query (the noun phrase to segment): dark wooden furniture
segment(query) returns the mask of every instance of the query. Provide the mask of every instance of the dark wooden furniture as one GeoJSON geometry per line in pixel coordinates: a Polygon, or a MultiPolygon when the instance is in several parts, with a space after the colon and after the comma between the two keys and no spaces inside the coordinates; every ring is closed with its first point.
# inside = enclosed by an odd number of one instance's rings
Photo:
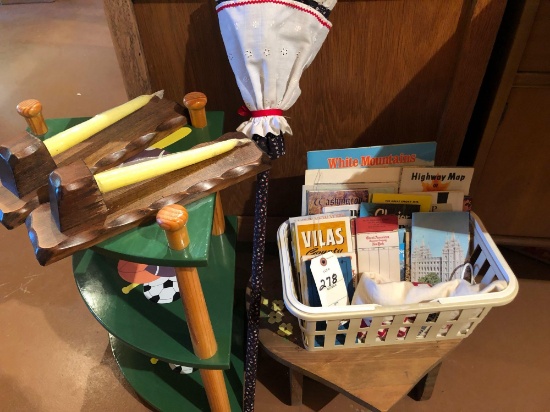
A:
{"type": "MultiPolygon", "coordinates": [[[[475,172],[472,188],[475,210],[483,220],[496,242],[502,244],[540,246],[550,247],[550,221],[547,217],[546,207],[550,202],[550,192],[547,188],[549,170],[547,157],[550,150],[548,135],[550,131],[550,0],[519,0],[509,2],[482,88],[482,92],[467,137],[472,156],[476,153],[475,147],[479,145],[475,159],[475,172]]],[[[466,162],[469,153],[463,153],[466,162]]]]}
{"type": "MultiPolygon", "coordinates": [[[[274,164],[270,177],[269,217],[298,215],[300,208],[300,190],[306,165],[305,154],[309,150],[437,140],[438,144],[437,164],[452,165],[456,163],[507,0],[445,0],[423,1],[396,0],[390,1],[358,0],[339,2],[330,16],[333,27],[315,60],[305,72],[300,83],[302,93],[296,104],[287,112],[294,135],[286,137],[287,154],[274,164]]],[[[182,102],[183,94],[198,89],[208,96],[208,110],[223,110],[227,115],[226,130],[233,131],[242,120],[236,113],[242,102],[222,41],[213,0],[196,1],[108,0],[104,5],[128,95],[132,97],[150,90],[165,89],[167,97],[182,102]]],[[[229,215],[253,216],[253,182],[245,182],[221,194],[229,215]]]]}
{"type": "Polygon", "coordinates": [[[356,402],[370,409],[381,411],[387,411],[401,399],[408,394],[416,400],[428,400],[433,390],[442,359],[461,342],[457,340],[437,343],[425,343],[417,344],[405,351],[398,347],[383,347],[337,351],[329,351],[325,353],[311,353],[268,330],[263,329],[259,332],[262,346],[270,356],[289,368],[290,375],[291,405],[301,405],[303,375],[316,380],[337,391],[344,394],[356,402]]]}

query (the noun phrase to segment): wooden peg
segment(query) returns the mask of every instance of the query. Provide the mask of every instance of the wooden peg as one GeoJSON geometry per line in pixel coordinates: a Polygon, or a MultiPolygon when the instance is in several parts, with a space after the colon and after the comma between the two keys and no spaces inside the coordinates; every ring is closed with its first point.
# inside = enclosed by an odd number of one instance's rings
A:
{"type": "Polygon", "coordinates": [[[191,121],[192,126],[196,128],[202,128],[206,127],[207,123],[206,114],[205,108],[207,101],[205,94],[198,92],[190,92],[184,96],[183,101],[184,104],[189,111],[190,115],[191,121]]]}
{"type": "Polygon", "coordinates": [[[225,219],[221,199],[221,193],[217,191],[216,196],[213,221],[212,231],[212,235],[217,236],[222,235],[225,231],[225,219]]]}
{"type": "Polygon", "coordinates": [[[210,408],[212,412],[231,412],[231,409],[228,397],[222,370],[213,370],[201,369],[200,372],[203,383],[208,400],[210,408]]]}
{"type": "MultiPolygon", "coordinates": [[[[195,354],[201,359],[207,359],[213,356],[217,351],[217,345],[206,305],[202,288],[196,267],[189,268],[175,268],[178,284],[195,354]]],[[[186,226],[188,214],[184,206],[173,204],[162,208],[158,213],[156,219],[160,227],[165,231],[170,248],[177,250],[184,250],[189,244],[189,238],[186,226]]],[[[230,406],[222,370],[200,370],[201,375],[211,410],[218,412],[230,412],[230,406]]]]}
{"type": "MultiPolygon", "coordinates": [[[[200,359],[207,359],[213,356],[217,350],[217,346],[205,301],[197,270],[193,267],[191,268],[175,268],[176,274],[181,295],[195,353],[200,359]]],[[[187,231],[186,225],[188,218],[188,214],[185,208],[180,205],[175,204],[163,207],[158,213],[156,219],[160,227],[165,231],[169,246],[175,250],[184,250],[189,244],[189,237],[187,231]]]]}
{"type": "Polygon", "coordinates": [[[24,117],[32,133],[36,136],[41,136],[47,134],[48,128],[42,114],[42,105],[38,100],[34,99],[29,99],[23,101],[18,104],[16,108],[18,113],[23,117],[24,117]]]}
{"type": "Polygon", "coordinates": [[[189,245],[190,241],[186,225],[188,220],[188,211],[182,206],[176,204],[163,207],[158,213],[156,219],[160,227],[165,231],[170,248],[176,250],[183,250],[189,245]]]}

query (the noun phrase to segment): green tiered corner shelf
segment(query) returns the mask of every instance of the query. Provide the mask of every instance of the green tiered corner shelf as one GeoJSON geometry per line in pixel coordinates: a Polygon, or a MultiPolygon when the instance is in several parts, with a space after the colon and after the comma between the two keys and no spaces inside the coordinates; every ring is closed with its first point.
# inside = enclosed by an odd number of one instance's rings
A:
{"type": "MultiPolygon", "coordinates": [[[[158,304],[146,299],[143,293],[143,285],[138,286],[126,294],[121,290],[129,284],[118,275],[117,264],[119,259],[126,260],[126,256],[116,258],[102,255],[98,248],[77,253],[73,257],[73,268],[78,288],[89,309],[107,331],[129,346],[147,355],[167,362],[208,369],[228,369],[231,348],[234,277],[235,254],[234,249],[235,231],[235,219],[227,219],[226,234],[212,238],[208,265],[198,269],[204,294],[218,345],[218,352],[211,359],[201,360],[194,355],[181,300],[166,304],[158,304]]],[[[195,266],[186,262],[186,254],[182,253],[177,267],[195,266]]],[[[152,224],[147,229],[155,229],[157,224],[152,224]]],[[[190,213],[189,217],[190,221],[196,216],[190,213]]],[[[146,247],[146,239],[140,249],[146,247]]]]}
{"type": "MultiPolygon", "coordinates": [[[[164,233],[155,223],[140,226],[103,242],[90,249],[76,253],[73,257],[73,267],[76,284],[88,308],[109,334],[114,356],[123,374],[130,384],[143,399],[157,409],[164,411],[176,410],[199,411],[208,410],[208,403],[199,372],[179,374],[171,369],[167,363],[189,366],[199,369],[223,369],[232,411],[242,410],[244,343],[244,302],[234,302],[234,285],[236,217],[226,218],[226,230],[222,236],[212,236],[211,232],[216,195],[211,195],[186,206],[189,213],[188,228],[191,246],[181,252],[170,250],[164,233]],[[127,292],[122,290],[130,284],[119,276],[117,267],[119,259],[151,265],[177,267],[197,267],[218,348],[217,353],[211,358],[202,361],[194,353],[181,300],[166,304],[156,304],[143,295],[143,284],[127,292]]],[[[191,134],[167,148],[170,153],[185,150],[201,142],[212,140],[222,135],[223,112],[207,112],[208,126],[203,129],[193,129],[191,134]]],[[[47,123],[55,130],[84,119],[62,120],[47,123]]]]}

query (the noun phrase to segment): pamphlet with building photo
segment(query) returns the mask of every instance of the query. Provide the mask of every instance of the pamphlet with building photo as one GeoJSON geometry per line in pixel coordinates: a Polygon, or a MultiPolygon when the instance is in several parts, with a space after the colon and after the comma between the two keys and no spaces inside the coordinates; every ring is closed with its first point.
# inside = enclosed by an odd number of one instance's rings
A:
{"type": "Polygon", "coordinates": [[[413,213],[411,235],[411,281],[416,282],[433,284],[461,278],[462,269],[469,256],[470,238],[470,223],[469,212],[441,212],[439,213],[413,213]]]}

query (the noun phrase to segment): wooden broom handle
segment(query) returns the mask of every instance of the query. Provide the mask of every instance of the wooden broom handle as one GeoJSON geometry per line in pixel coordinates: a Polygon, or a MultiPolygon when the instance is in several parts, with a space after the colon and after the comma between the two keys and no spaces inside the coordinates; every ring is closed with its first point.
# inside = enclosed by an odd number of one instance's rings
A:
{"type": "Polygon", "coordinates": [[[41,136],[47,133],[48,129],[42,114],[42,105],[38,100],[34,99],[29,99],[23,101],[18,104],[16,108],[18,113],[23,117],[24,117],[32,133],[36,136],[41,136]]]}
{"type": "MultiPolygon", "coordinates": [[[[198,275],[197,268],[175,268],[178,284],[195,354],[201,359],[207,359],[213,356],[217,350],[217,345],[205,301],[203,292],[198,275]]],[[[187,247],[190,242],[186,226],[188,215],[186,209],[182,206],[176,204],[163,207],[157,214],[157,223],[165,231],[170,248],[177,250],[181,250],[187,247]]],[[[201,369],[201,375],[211,410],[215,412],[230,412],[230,405],[225,384],[223,372],[219,370],[209,370],[201,369]]]]}

